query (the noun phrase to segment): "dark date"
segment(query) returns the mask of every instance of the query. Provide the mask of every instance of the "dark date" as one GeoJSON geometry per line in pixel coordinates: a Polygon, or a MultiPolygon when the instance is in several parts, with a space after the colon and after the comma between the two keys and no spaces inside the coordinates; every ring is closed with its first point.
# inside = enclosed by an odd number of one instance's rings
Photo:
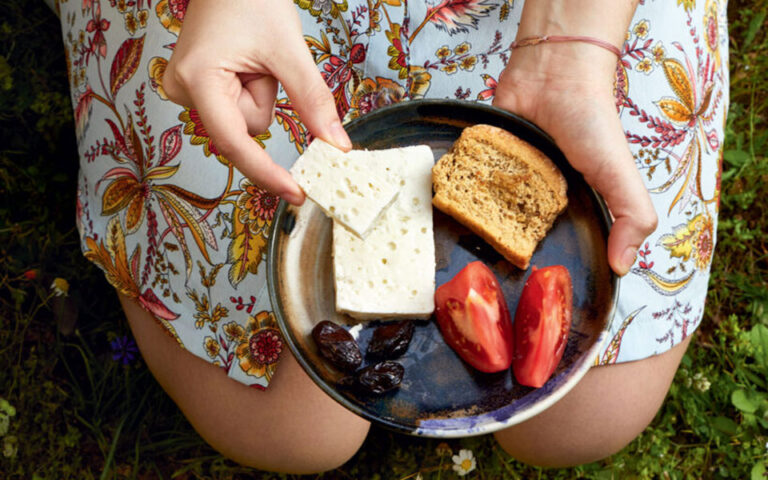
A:
{"type": "Polygon", "coordinates": [[[387,360],[364,368],[359,371],[357,375],[357,382],[364,390],[374,394],[381,394],[396,388],[400,386],[404,373],[404,367],[398,362],[387,360]]]}
{"type": "Polygon", "coordinates": [[[353,372],[362,364],[362,355],[359,347],[357,343],[350,333],[342,327],[330,321],[326,320],[317,324],[312,331],[312,337],[316,344],[322,356],[338,369],[347,372],[353,372]]]}
{"type": "Polygon", "coordinates": [[[391,359],[396,358],[404,354],[407,350],[413,336],[415,328],[412,320],[403,320],[402,321],[390,322],[383,324],[375,329],[366,351],[367,356],[377,359],[391,359]]]}
{"type": "Polygon", "coordinates": [[[347,388],[352,388],[364,393],[380,395],[399,387],[401,383],[404,373],[404,368],[399,362],[388,360],[368,366],[357,371],[354,375],[350,375],[341,379],[337,385],[347,388]]]}

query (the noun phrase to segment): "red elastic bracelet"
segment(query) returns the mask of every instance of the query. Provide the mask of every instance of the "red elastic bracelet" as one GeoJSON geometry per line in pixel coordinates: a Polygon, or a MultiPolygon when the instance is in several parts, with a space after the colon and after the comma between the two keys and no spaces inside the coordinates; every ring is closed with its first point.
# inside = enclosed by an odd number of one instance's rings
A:
{"type": "Polygon", "coordinates": [[[512,49],[521,47],[537,45],[541,43],[550,42],[567,42],[574,41],[590,43],[605,49],[616,55],[617,57],[621,58],[621,51],[614,45],[606,41],[597,38],[586,36],[564,35],[544,35],[540,36],[528,37],[521,40],[512,42],[509,48],[512,49]]]}

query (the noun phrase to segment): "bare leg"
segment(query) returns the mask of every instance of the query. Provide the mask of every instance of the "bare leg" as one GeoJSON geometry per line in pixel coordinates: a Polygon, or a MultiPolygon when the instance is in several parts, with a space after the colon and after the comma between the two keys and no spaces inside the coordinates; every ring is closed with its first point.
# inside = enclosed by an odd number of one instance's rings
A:
{"type": "Polygon", "coordinates": [[[198,433],[210,444],[224,455],[240,463],[266,470],[297,473],[320,472],[338,467],[355,454],[368,434],[369,423],[353,414],[330,398],[312,382],[289,352],[285,352],[267,392],[249,388],[227,377],[221,369],[183,350],[168,336],[151,316],[136,303],[123,296],[119,297],[137,343],[150,370],[160,384],[180,408],[198,433]]]}
{"type": "Polygon", "coordinates": [[[690,336],[666,353],[639,361],[592,368],[577,386],[555,405],[530,420],[495,434],[497,441],[511,455],[522,462],[547,467],[562,467],[583,464],[607,457],[619,451],[641,433],[652,420],[662,404],[683,355],[690,341],[690,336]]]}

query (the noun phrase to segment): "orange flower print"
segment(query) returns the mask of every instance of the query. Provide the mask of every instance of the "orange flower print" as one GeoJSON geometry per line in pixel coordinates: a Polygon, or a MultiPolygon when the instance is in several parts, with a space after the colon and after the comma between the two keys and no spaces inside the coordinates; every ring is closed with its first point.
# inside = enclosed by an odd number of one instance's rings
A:
{"type": "Polygon", "coordinates": [[[469,52],[471,48],[471,44],[467,42],[463,42],[455,47],[453,52],[457,55],[463,55],[469,52]]]}
{"type": "Polygon", "coordinates": [[[645,19],[638,22],[633,28],[633,32],[637,37],[642,39],[646,38],[649,32],[649,22],[645,19]]]}
{"type": "Polygon", "coordinates": [[[234,321],[223,325],[223,330],[225,334],[229,340],[239,339],[245,334],[245,329],[234,321]]]}
{"type": "Polygon", "coordinates": [[[278,205],[279,199],[277,196],[257,186],[252,184],[249,180],[244,178],[241,182],[240,186],[242,190],[237,199],[237,204],[240,223],[252,226],[251,230],[256,233],[264,226],[271,223],[278,205]]]}
{"type": "Polygon", "coordinates": [[[248,375],[258,377],[266,376],[270,380],[276,364],[283,349],[283,342],[279,331],[276,327],[275,320],[272,312],[264,311],[250,317],[235,352],[241,369],[248,375]]]}
{"type": "Polygon", "coordinates": [[[441,60],[446,58],[450,56],[452,52],[451,53],[451,49],[446,45],[442,45],[436,52],[436,56],[441,60]]]}
{"type": "Polygon", "coordinates": [[[714,228],[712,218],[708,215],[704,215],[699,223],[696,237],[694,241],[693,257],[698,270],[703,270],[709,265],[712,255],[714,247],[714,228]]]}
{"type": "Polygon", "coordinates": [[[161,0],[156,6],[156,13],[162,24],[167,30],[176,35],[179,34],[181,27],[189,1],[190,0],[161,0]]]}
{"type": "Polygon", "coordinates": [[[147,24],[148,16],[148,10],[146,9],[142,9],[137,12],[137,18],[140,27],[145,28],[147,24]]]}
{"type": "Polygon", "coordinates": [[[697,270],[703,270],[708,266],[711,259],[714,247],[714,226],[712,217],[706,212],[697,215],[684,224],[678,225],[673,232],[661,236],[658,243],[669,252],[670,257],[677,257],[685,261],[692,259],[697,270]]]}
{"type": "Polygon", "coordinates": [[[456,73],[458,71],[458,67],[456,63],[455,62],[451,62],[440,68],[442,71],[449,75],[456,73]]]}
{"type": "Polygon", "coordinates": [[[220,345],[214,338],[210,336],[206,336],[204,340],[204,345],[207,355],[211,358],[216,358],[220,351],[220,345]]]}
{"type": "Polygon", "coordinates": [[[409,69],[409,79],[410,81],[409,94],[412,99],[421,98],[425,96],[430,87],[432,75],[424,67],[413,65],[409,69]]]}
{"type": "Polygon", "coordinates": [[[654,62],[658,64],[662,62],[665,57],[666,52],[661,42],[660,41],[652,48],[652,52],[654,57],[654,62]]]}
{"type": "Polygon", "coordinates": [[[124,21],[125,19],[125,27],[131,35],[135,34],[138,27],[138,22],[132,11],[129,11],[125,13],[124,21]]]}
{"type": "Polygon", "coordinates": [[[477,62],[477,56],[467,56],[459,61],[459,66],[462,70],[469,71],[473,71],[477,62]]]}
{"type": "Polygon", "coordinates": [[[164,100],[169,100],[163,87],[162,82],[163,76],[167,67],[168,62],[169,61],[162,57],[153,57],[148,64],[148,71],[150,83],[150,88],[154,91],[164,100]]]}
{"type": "Polygon", "coordinates": [[[638,71],[643,73],[647,75],[653,71],[653,63],[651,59],[646,57],[642,60],[636,64],[635,69],[638,71]]]}
{"type": "Polygon", "coordinates": [[[386,78],[378,77],[374,80],[368,77],[362,81],[357,90],[353,95],[350,102],[350,109],[347,114],[346,120],[353,119],[370,112],[381,107],[399,102],[406,98],[406,90],[398,83],[386,78]]]}

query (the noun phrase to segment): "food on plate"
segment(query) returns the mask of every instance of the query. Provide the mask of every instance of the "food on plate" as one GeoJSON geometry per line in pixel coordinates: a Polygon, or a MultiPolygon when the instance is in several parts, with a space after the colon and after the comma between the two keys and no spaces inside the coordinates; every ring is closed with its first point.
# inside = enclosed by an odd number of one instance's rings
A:
{"type": "Polygon", "coordinates": [[[401,321],[388,322],[375,328],[365,353],[372,358],[387,359],[397,358],[406,352],[414,333],[415,328],[414,323],[410,320],[399,320],[401,321]]]}
{"type": "Polygon", "coordinates": [[[515,377],[520,384],[535,387],[540,387],[545,384],[556,368],[563,356],[571,324],[573,305],[573,290],[571,278],[567,269],[562,264],[538,269],[534,268],[525,284],[516,310],[514,323],[515,333],[515,352],[512,364],[515,377]]]}
{"type": "Polygon", "coordinates": [[[325,320],[318,323],[312,330],[312,337],[322,356],[338,369],[347,372],[353,372],[362,364],[362,355],[359,347],[353,336],[344,328],[328,320],[325,320]]]}
{"type": "Polygon", "coordinates": [[[492,271],[480,261],[470,263],[449,281],[439,287],[435,293],[436,319],[446,343],[465,361],[478,370],[490,373],[508,369],[512,361],[514,344],[513,331],[508,307],[499,283],[492,271]]]}
{"type": "Polygon", "coordinates": [[[432,194],[431,171],[435,159],[429,146],[417,146],[400,149],[403,159],[407,159],[404,171],[404,183],[396,199],[380,216],[365,238],[361,238],[334,221],[332,236],[333,267],[336,302],[336,310],[358,319],[429,318],[434,310],[435,270],[435,250],[431,198],[432,194]]]}
{"type": "Polygon", "coordinates": [[[359,346],[352,334],[341,326],[329,320],[324,320],[315,325],[312,331],[312,337],[322,356],[336,368],[349,374],[339,379],[338,386],[346,388],[353,388],[361,392],[378,395],[399,387],[404,375],[404,367],[399,363],[390,359],[403,354],[407,348],[413,333],[413,324],[405,321],[395,322],[378,327],[383,333],[377,334],[380,346],[376,348],[376,358],[385,360],[360,368],[362,364],[362,357],[359,346]]]}
{"type": "Polygon", "coordinates": [[[369,151],[363,150],[353,150],[346,153],[319,139],[315,139],[290,169],[291,174],[309,198],[315,202],[326,214],[361,238],[366,236],[376,220],[385,209],[395,199],[403,184],[404,178],[403,172],[406,160],[412,153],[413,147],[369,151]]]}
{"type": "Polygon", "coordinates": [[[339,382],[339,386],[349,388],[354,388],[361,392],[379,395],[400,387],[404,373],[404,368],[400,363],[390,360],[386,360],[366,367],[359,370],[353,375],[342,378],[339,382]]]}
{"type": "Polygon", "coordinates": [[[490,244],[510,262],[522,269],[527,269],[535,248],[553,224],[556,218],[567,207],[566,180],[552,161],[536,148],[503,129],[493,126],[480,124],[465,128],[459,138],[433,168],[434,205],[470,229],[490,244]]]}

